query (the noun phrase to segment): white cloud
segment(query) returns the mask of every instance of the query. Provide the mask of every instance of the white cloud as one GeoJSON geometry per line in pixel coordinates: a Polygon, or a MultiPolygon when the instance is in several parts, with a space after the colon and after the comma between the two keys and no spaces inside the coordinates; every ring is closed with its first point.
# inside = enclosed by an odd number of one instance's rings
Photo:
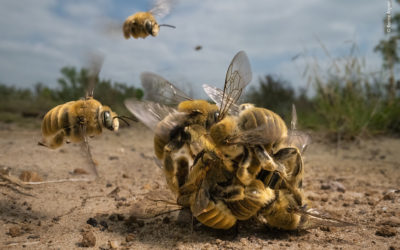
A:
{"type": "Polygon", "coordinates": [[[386,10],[386,3],[376,0],[366,4],[362,1],[328,1],[317,0],[299,1],[291,0],[276,2],[258,0],[240,1],[181,1],[176,5],[171,14],[158,22],[176,25],[177,29],[162,28],[158,37],[135,40],[124,40],[121,34],[116,37],[105,35],[102,25],[113,16],[121,23],[126,16],[127,9],[138,10],[149,5],[135,2],[128,8],[117,3],[104,0],[99,0],[87,2],[71,1],[61,3],[54,0],[18,1],[0,1],[0,31],[2,35],[0,39],[0,82],[22,86],[29,86],[38,81],[54,85],[59,75],[59,69],[64,65],[84,66],[85,56],[91,50],[100,51],[106,56],[101,76],[117,81],[139,86],[139,76],[142,71],[154,71],[173,81],[178,80],[195,84],[194,92],[201,93],[200,87],[204,82],[222,87],[229,62],[237,51],[246,50],[254,71],[253,84],[257,83],[258,77],[270,73],[275,73],[297,84],[301,81],[295,64],[291,61],[291,57],[307,49],[312,54],[322,56],[321,48],[315,38],[317,36],[334,56],[346,52],[345,40],[355,39],[362,44],[362,51],[374,65],[380,65],[380,57],[372,52],[373,48],[382,37],[382,19],[386,10]],[[203,49],[199,51],[194,50],[195,45],[202,45],[203,49]]]}

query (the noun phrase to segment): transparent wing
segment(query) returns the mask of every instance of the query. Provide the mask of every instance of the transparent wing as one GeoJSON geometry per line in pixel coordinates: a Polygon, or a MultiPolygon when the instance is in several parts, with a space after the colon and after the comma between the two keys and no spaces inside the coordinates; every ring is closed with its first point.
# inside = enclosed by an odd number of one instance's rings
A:
{"type": "Polygon", "coordinates": [[[297,209],[296,213],[302,215],[302,221],[299,227],[299,229],[308,229],[317,228],[323,226],[340,227],[351,226],[355,226],[355,224],[345,221],[344,221],[331,217],[325,213],[320,212],[314,209],[307,209],[299,208],[301,209],[297,209]]]}
{"type": "Polygon", "coordinates": [[[207,208],[210,201],[210,195],[208,189],[209,191],[210,186],[207,180],[206,179],[202,182],[201,186],[196,195],[196,198],[193,205],[192,206],[192,211],[194,216],[198,216],[203,213],[206,212],[206,208],[207,208]]]}
{"type": "MultiPolygon", "coordinates": [[[[203,88],[206,93],[217,105],[221,110],[221,106],[224,94],[223,90],[220,89],[209,85],[207,84],[203,84],[203,88]]],[[[237,116],[239,113],[240,109],[238,104],[234,103],[232,103],[231,106],[228,111],[229,114],[237,116]]]]}
{"type": "Polygon", "coordinates": [[[304,132],[296,130],[292,130],[288,132],[287,145],[290,146],[295,147],[299,149],[301,153],[304,153],[306,150],[308,145],[311,144],[311,136],[308,134],[304,132]]]}
{"type": "Polygon", "coordinates": [[[152,8],[149,12],[155,16],[159,18],[161,18],[165,16],[170,13],[171,10],[176,1],[174,0],[155,0],[155,1],[152,8]]]}
{"type": "Polygon", "coordinates": [[[288,135],[287,142],[288,146],[292,146],[298,148],[302,154],[303,153],[304,153],[307,147],[311,142],[311,138],[310,135],[309,135],[304,132],[297,130],[297,114],[296,109],[294,103],[292,106],[292,113],[291,128],[288,133],[288,135]]]}
{"type": "Polygon", "coordinates": [[[228,68],[226,75],[222,98],[220,108],[220,115],[219,120],[223,119],[228,112],[231,106],[237,102],[241,95],[244,88],[251,82],[252,76],[251,67],[247,56],[244,51],[239,51],[234,57],[228,68]]]}
{"type": "Polygon", "coordinates": [[[171,83],[162,77],[154,73],[148,72],[143,72],[141,75],[141,83],[145,91],[145,99],[151,101],[157,102],[162,104],[175,106],[181,102],[187,100],[192,100],[189,96],[182,91],[171,83]]]}
{"type": "Polygon", "coordinates": [[[90,147],[87,134],[86,133],[86,126],[85,124],[81,124],[80,126],[79,124],[79,128],[81,132],[84,145],[85,148],[90,162],[91,167],[93,172],[96,176],[97,178],[99,175],[97,169],[97,164],[93,158],[90,148],[90,147]]]}
{"type": "Polygon", "coordinates": [[[86,99],[89,98],[93,97],[94,89],[97,83],[99,74],[101,70],[104,61],[104,57],[100,54],[95,53],[91,53],[90,55],[89,53],[89,66],[88,79],[88,83],[86,92],[85,97],[86,99]]]}
{"type": "Polygon", "coordinates": [[[149,101],[141,101],[133,99],[129,99],[124,102],[127,109],[146,126],[153,131],[155,131],[158,123],[170,114],[175,113],[179,113],[175,109],[161,104],[149,101]]]}
{"type": "Polygon", "coordinates": [[[146,194],[142,197],[138,197],[138,201],[133,204],[131,211],[131,215],[138,219],[152,219],[162,215],[168,214],[177,211],[184,209],[180,205],[176,204],[173,196],[170,191],[164,190],[158,190],[156,191],[152,190],[146,194]]]}

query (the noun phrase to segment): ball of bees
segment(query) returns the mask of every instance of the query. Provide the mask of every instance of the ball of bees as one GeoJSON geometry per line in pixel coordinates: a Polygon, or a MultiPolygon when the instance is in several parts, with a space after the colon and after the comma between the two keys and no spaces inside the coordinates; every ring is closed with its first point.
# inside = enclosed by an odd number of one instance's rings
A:
{"type": "Polygon", "coordinates": [[[302,154],[309,141],[309,137],[295,129],[297,118],[294,108],[292,119],[292,125],[290,130],[279,115],[265,108],[258,108],[251,104],[238,105],[237,102],[243,90],[251,80],[250,64],[244,51],[236,54],[228,68],[223,91],[207,85],[205,90],[217,105],[210,104],[203,100],[191,100],[174,86],[164,79],[147,73],[142,79],[143,86],[156,101],[159,97],[168,99],[167,104],[177,102],[176,108],[150,102],[126,101],[126,105],[131,112],[155,132],[154,143],[155,154],[162,163],[165,176],[170,189],[177,195],[177,203],[184,207],[189,207],[194,217],[204,225],[218,229],[229,229],[239,220],[247,220],[256,216],[272,227],[291,230],[301,228],[305,225],[310,225],[309,218],[318,216],[307,211],[307,202],[303,197],[302,180],[304,172],[302,154]]]}

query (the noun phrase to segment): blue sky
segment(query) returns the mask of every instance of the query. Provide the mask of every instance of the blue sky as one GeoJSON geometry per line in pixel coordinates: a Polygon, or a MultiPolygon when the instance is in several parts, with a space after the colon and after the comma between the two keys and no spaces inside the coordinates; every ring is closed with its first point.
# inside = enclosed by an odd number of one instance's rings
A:
{"type": "MultiPolygon", "coordinates": [[[[192,89],[198,97],[204,97],[200,86],[205,82],[222,88],[227,67],[237,51],[245,50],[249,57],[253,72],[252,86],[257,86],[259,78],[267,74],[275,74],[289,81],[296,87],[304,87],[307,83],[301,76],[306,60],[290,60],[297,54],[307,51],[305,59],[315,56],[322,62],[328,62],[316,38],[320,39],[334,57],[346,55],[350,46],[346,41],[355,41],[360,49],[360,55],[366,58],[368,70],[377,71],[381,64],[380,55],[373,52],[373,48],[384,37],[382,21],[387,10],[387,2],[383,0],[371,0],[333,1],[311,0],[297,1],[293,0],[279,1],[251,0],[244,1],[230,0],[177,1],[169,15],[163,18],[158,22],[175,25],[177,29],[161,28],[159,36],[136,40],[124,40],[122,32],[114,33],[107,32],[106,27],[121,25],[125,18],[135,12],[148,10],[153,5],[151,1],[94,0],[90,1],[67,0],[63,1],[49,0],[0,0],[0,83],[22,87],[33,86],[37,81],[53,87],[57,85],[57,79],[60,75],[59,70],[64,66],[75,66],[79,68],[87,65],[87,55],[93,52],[101,53],[105,59],[100,77],[140,87],[140,72],[151,71],[161,75],[185,89],[192,89]],[[204,48],[198,52],[193,49],[199,44],[204,48]]],[[[397,4],[392,11],[396,12],[397,4]]]]}

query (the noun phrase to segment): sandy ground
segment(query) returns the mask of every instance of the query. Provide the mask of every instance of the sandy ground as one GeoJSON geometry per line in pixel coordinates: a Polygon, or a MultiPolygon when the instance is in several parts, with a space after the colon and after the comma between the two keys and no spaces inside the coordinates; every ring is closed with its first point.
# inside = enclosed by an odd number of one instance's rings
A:
{"type": "MultiPolygon", "coordinates": [[[[101,177],[95,181],[54,183],[28,186],[32,189],[26,189],[0,184],[0,249],[78,249],[83,247],[82,238],[96,240],[93,249],[108,249],[112,246],[123,249],[270,249],[290,248],[313,249],[318,248],[341,249],[400,249],[400,192],[400,167],[400,140],[393,138],[376,138],[363,141],[341,144],[338,151],[335,144],[328,144],[325,139],[315,139],[305,155],[305,168],[304,187],[311,206],[321,211],[329,212],[333,217],[355,223],[356,226],[335,228],[327,227],[291,232],[268,229],[252,220],[239,223],[238,228],[225,231],[213,230],[196,223],[192,227],[191,216],[178,216],[176,212],[150,220],[140,220],[130,217],[137,209],[145,207],[158,207],[155,203],[143,198],[147,196],[170,197],[162,172],[153,161],[152,134],[139,124],[116,133],[106,132],[90,141],[93,155],[99,164],[98,168],[101,177]]],[[[0,168],[10,167],[12,176],[18,177],[23,170],[35,171],[45,180],[57,180],[69,178],[91,178],[91,175],[71,175],[75,168],[89,169],[88,160],[80,145],[72,144],[64,145],[61,149],[53,150],[35,145],[41,136],[39,130],[18,128],[14,125],[0,124],[0,168]]]]}

